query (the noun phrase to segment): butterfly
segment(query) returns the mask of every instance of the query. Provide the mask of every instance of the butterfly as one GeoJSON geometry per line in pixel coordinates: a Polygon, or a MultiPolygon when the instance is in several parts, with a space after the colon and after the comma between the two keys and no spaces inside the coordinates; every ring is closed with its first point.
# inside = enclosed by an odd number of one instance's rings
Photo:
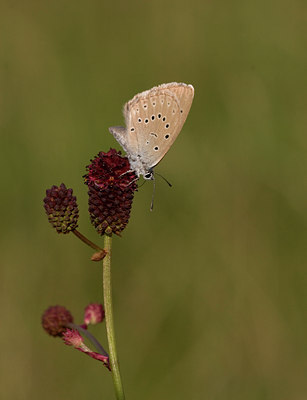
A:
{"type": "Polygon", "coordinates": [[[142,174],[145,179],[150,180],[154,179],[154,173],[153,168],[158,164],[168,151],[179,134],[187,117],[192,104],[194,93],[194,89],[192,85],[174,82],[172,83],[162,84],[151,89],[138,94],[125,104],[123,112],[125,120],[126,127],[118,126],[110,127],[109,131],[123,148],[127,155],[131,169],[139,178],[142,174]]]}

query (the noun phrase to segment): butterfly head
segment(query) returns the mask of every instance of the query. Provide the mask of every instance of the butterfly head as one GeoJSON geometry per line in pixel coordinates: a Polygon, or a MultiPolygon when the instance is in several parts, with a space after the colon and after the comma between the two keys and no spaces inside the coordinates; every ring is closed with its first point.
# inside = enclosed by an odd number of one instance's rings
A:
{"type": "Polygon", "coordinates": [[[149,180],[154,180],[154,174],[153,169],[149,169],[149,171],[148,169],[144,175],[143,174],[144,179],[149,180]]]}

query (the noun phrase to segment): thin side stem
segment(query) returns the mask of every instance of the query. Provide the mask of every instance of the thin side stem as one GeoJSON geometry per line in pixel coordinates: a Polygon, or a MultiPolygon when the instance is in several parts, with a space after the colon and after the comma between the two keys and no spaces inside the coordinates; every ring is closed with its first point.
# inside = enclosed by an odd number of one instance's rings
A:
{"type": "Polygon", "coordinates": [[[105,316],[107,335],[109,350],[109,358],[115,391],[116,397],[117,400],[124,400],[125,398],[120,373],[118,360],[116,346],[114,327],[113,316],[112,294],[111,279],[111,258],[112,236],[105,235],[104,247],[107,252],[106,256],[103,260],[103,288],[104,300],[105,316]]]}
{"type": "Polygon", "coordinates": [[[95,250],[100,251],[104,250],[102,249],[94,243],[92,242],[88,239],[82,234],[77,230],[75,228],[72,232],[82,241],[95,250]]]}
{"type": "Polygon", "coordinates": [[[107,357],[109,357],[108,353],[105,350],[95,337],[86,329],[82,328],[82,326],[74,324],[75,323],[69,323],[68,326],[79,331],[82,334],[88,338],[94,345],[99,352],[101,354],[107,357]]]}

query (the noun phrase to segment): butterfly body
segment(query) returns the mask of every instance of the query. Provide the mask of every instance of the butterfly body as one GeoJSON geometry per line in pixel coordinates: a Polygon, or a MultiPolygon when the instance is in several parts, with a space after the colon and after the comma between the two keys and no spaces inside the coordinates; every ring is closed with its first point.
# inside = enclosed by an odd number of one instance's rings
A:
{"type": "Polygon", "coordinates": [[[121,127],[117,126],[109,128],[111,133],[126,152],[132,169],[138,177],[142,174],[145,179],[153,179],[153,169],[161,160],[174,142],[180,132],[189,112],[194,96],[194,90],[193,86],[182,83],[170,83],[161,85],[136,95],[133,99],[127,102],[124,107],[124,114],[126,127],[121,127]]]}

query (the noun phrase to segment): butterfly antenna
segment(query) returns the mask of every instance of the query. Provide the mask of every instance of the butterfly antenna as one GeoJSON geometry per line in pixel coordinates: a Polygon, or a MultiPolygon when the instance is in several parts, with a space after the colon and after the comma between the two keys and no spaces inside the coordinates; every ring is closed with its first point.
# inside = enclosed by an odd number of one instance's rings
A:
{"type": "Polygon", "coordinates": [[[161,177],[169,186],[170,187],[172,187],[172,185],[165,177],[160,174],[156,172],[155,173],[155,174],[161,177]]]}
{"type": "Polygon", "coordinates": [[[154,199],[155,193],[155,189],[156,185],[154,175],[152,176],[153,182],[153,188],[152,199],[150,209],[150,211],[153,211],[154,199]]]}

